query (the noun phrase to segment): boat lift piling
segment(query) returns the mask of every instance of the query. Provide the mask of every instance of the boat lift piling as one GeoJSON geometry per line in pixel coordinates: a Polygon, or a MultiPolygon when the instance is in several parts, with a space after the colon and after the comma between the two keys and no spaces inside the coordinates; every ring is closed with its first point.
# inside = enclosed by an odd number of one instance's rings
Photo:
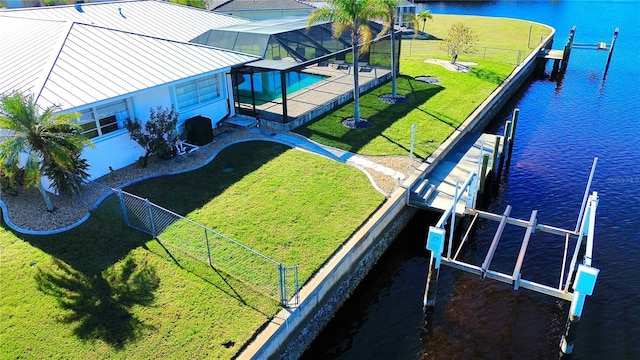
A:
{"type": "MultiPolygon", "coordinates": [[[[511,120],[505,123],[504,133],[502,139],[503,142],[502,147],[502,154],[499,155],[500,161],[496,174],[494,174],[497,181],[501,178],[504,167],[510,163],[512,154],[513,146],[515,139],[516,128],[519,114],[519,110],[517,107],[513,112],[511,120]]],[[[494,149],[494,154],[498,154],[497,147],[495,144],[494,149]]],[[[497,156],[494,156],[494,160],[498,158],[497,156]]],[[[495,166],[492,168],[495,169],[495,166]]]]}
{"type": "Polygon", "coordinates": [[[615,44],[615,42],[618,36],[619,30],[617,26],[614,31],[613,37],[611,43],[609,47],[609,51],[605,68],[603,76],[603,81],[605,80],[607,75],[612,56],[615,44]]]}
{"type": "Polygon", "coordinates": [[[546,61],[547,60],[554,60],[550,77],[552,79],[556,79],[560,75],[565,73],[567,69],[572,49],[603,50],[608,50],[608,55],[603,77],[603,81],[605,80],[609,67],[613,53],[615,42],[618,36],[619,30],[618,26],[615,28],[612,40],[610,44],[603,42],[599,42],[594,44],[580,43],[574,43],[574,41],[576,26],[573,26],[570,31],[567,41],[562,50],[558,50],[544,49],[538,56],[546,61]]]}
{"type": "Polygon", "coordinates": [[[561,73],[565,73],[567,68],[575,35],[576,28],[575,24],[571,29],[566,43],[563,50],[563,55],[560,66],[559,72],[561,73]]]}
{"type": "Polygon", "coordinates": [[[479,176],[473,171],[461,185],[456,180],[455,193],[450,206],[445,210],[435,226],[430,226],[427,236],[426,248],[430,253],[430,265],[427,278],[423,304],[426,312],[432,311],[435,306],[438,278],[441,264],[478,275],[483,279],[488,278],[510,284],[516,291],[523,288],[571,302],[570,309],[564,333],[560,342],[561,353],[567,355],[572,353],[576,337],[577,330],[587,296],[592,295],[599,272],[592,264],[595,217],[598,200],[597,192],[589,193],[597,161],[595,157],[593,163],[585,191],[575,231],[537,223],[538,210],[533,210],[528,221],[510,217],[511,208],[508,204],[503,214],[496,214],[476,209],[476,195],[479,190],[479,176]],[[521,270],[531,236],[537,231],[565,237],[565,246],[560,280],[558,288],[522,278],[521,270]],[[477,218],[500,222],[481,267],[457,259],[468,238],[477,218]],[[507,224],[527,228],[512,273],[507,274],[489,269],[504,230],[507,224]],[[466,194],[463,214],[473,216],[468,228],[452,257],[453,237],[456,213],[464,194],[466,194]],[[566,265],[570,239],[575,239],[576,243],[570,265],[566,265]]]}

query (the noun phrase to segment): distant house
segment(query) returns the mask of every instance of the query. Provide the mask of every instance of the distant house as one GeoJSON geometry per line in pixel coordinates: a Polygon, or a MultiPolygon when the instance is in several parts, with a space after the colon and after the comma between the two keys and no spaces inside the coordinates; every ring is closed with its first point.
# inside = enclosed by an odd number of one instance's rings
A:
{"type": "MultiPolygon", "coordinates": [[[[216,12],[233,15],[255,20],[260,20],[296,16],[307,16],[315,9],[329,6],[329,0],[209,0],[207,4],[209,9],[216,12]]],[[[410,27],[411,23],[408,19],[408,15],[416,15],[416,5],[408,0],[400,0],[396,15],[396,25],[406,27],[410,27]]]]}
{"type": "Polygon", "coordinates": [[[260,20],[294,16],[307,16],[317,7],[302,1],[292,0],[216,0],[210,0],[208,4],[208,8],[215,12],[242,17],[255,20],[260,20]]]}
{"type": "Polygon", "coordinates": [[[248,20],[159,1],[125,1],[0,11],[0,94],[16,92],[33,95],[37,104],[43,108],[53,105],[59,106],[62,112],[77,112],[81,114],[78,120],[86,135],[94,140],[95,148],[87,148],[83,154],[91,166],[90,175],[94,179],[135,162],[145,152],[129,136],[123,125],[126,119],[148,120],[150,108],[175,106],[180,115],[179,125],[191,117],[200,116],[211,119],[212,126],[234,113],[230,68],[260,59],[255,56],[188,42],[192,39],[213,28],[242,24],[248,20]]]}

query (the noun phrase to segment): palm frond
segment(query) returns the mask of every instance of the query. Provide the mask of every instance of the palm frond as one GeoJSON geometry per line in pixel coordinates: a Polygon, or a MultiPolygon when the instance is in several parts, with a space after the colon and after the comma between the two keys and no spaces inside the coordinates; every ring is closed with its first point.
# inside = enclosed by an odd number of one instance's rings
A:
{"type": "Polygon", "coordinates": [[[27,158],[26,163],[24,167],[24,173],[25,179],[24,177],[25,184],[29,187],[34,187],[39,186],[40,182],[41,174],[41,169],[40,160],[37,156],[32,153],[31,152],[27,158]]]}
{"type": "Polygon", "coordinates": [[[25,185],[29,187],[39,186],[43,167],[54,166],[62,171],[66,171],[61,178],[51,178],[54,184],[54,188],[58,188],[58,182],[68,182],[68,176],[82,175],[82,171],[77,171],[77,164],[86,162],[79,158],[85,146],[93,146],[92,141],[80,133],[81,128],[75,121],[80,115],[76,113],[57,113],[59,107],[53,106],[42,109],[35,103],[32,96],[25,96],[17,92],[10,95],[3,95],[0,100],[0,132],[3,136],[0,142],[0,161],[3,173],[11,175],[16,173],[15,169],[23,168],[24,172],[25,185]]]}
{"type": "Polygon", "coordinates": [[[309,16],[307,22],[307,31],[314,24],[318,22],[327,21],[333,21],[334,15],[334,13],[328,8],[319,8],[312,12],[309,16]]]}
{"type": "Polygon", "coordinates": [[[361,46],[359,49],[359,53],[365,53],[369,50],[371,43],[372,37],[372,33],[371,29],[368,25],[362,24],[358,29],[358,33],[360,41],[361,46]]]}

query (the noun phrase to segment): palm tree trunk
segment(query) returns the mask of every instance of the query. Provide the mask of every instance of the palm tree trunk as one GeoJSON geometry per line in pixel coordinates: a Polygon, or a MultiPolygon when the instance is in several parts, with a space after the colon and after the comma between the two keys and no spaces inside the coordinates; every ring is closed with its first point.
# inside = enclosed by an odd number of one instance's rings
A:
{"type": "Polygon", "coordinates": [[[391,52],[392,80],[392,96],[394,99],[397,95],[396,84],[396,55],[395,38],[394,40],[395,32],[394,19],[392,19],[391,28],[391,52]]]}
{"type": "Polygon", "coordinates": [[[354,124],[360,123],[359,98],[359,70],[358,61],[359,63],[358,50],[359,38],[357,32],[358,27],[354,25],[354,29],[352,33],[352,43],[353,47],[352,51],[353,55],[354,84],[354,124]]]}
{"type": "Polygon", "coordinates": [[[44,188],[41,183],[38,186],[38,188],[43,197],[46,204],[47,211],[51,212],[52,211],[54,210],[54,206],[53,205],[50,197],[49,194],[44,188]]]}

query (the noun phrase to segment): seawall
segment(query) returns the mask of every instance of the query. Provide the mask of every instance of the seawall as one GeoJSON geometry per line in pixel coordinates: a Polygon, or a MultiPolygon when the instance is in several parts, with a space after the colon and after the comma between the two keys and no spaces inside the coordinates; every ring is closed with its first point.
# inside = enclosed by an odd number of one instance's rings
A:
{"type": "Polygon", "coordinates": [[[300,291],[300,301],[298,307],[282,309],[274,318],[238,356],[242,359],[265,359],[270,358],[297,359],[311,343],[382,255],[417,210],[406,205],[408,189],[416,182],[427,175],[434,166],[441,161],[465,134],[483,129],[503,107],[516,91],[529,79],[536,69],[538,52],[551,47],[555,30],[552,33],[518,65],[510,75],[429,157],[419,168],[420,173],[407,179],[390,197],[331,258],[300,291]]]}

